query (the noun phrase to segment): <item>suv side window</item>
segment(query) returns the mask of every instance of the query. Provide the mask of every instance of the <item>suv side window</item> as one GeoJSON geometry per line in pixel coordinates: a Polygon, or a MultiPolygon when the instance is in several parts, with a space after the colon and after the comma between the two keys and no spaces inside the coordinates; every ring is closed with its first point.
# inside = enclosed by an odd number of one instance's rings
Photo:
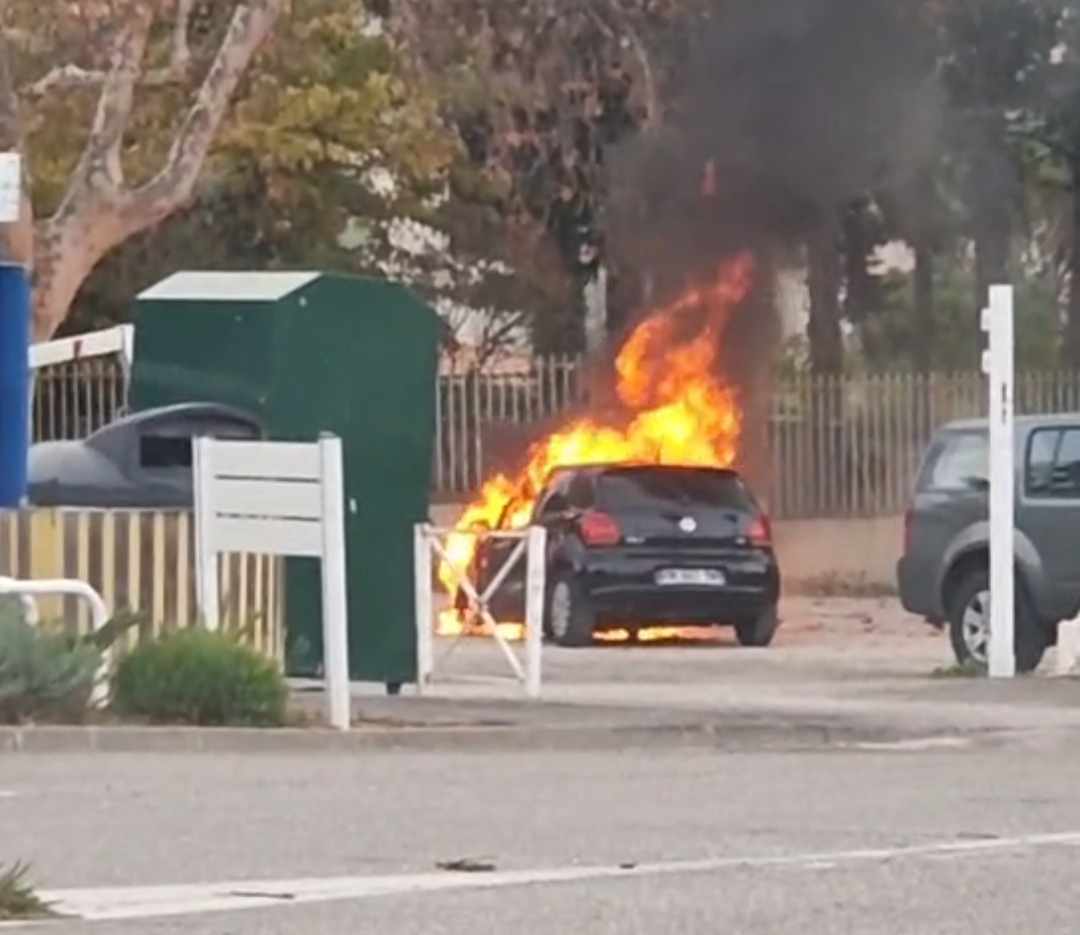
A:
{"type": "Polygon", "coordinates": [[[926,485],[929,489],[944,491],[975,490],[989,482],[989,467],[988,438],[985,433],[968,431],[948,434],[940,451],[930,468],[926,485]]]}
{"type": "Polygon", "coordinates": [[[1060,430],[1038,430],[1033,433],[1028,445],[1027,460],[1025,472],[1027,494],[1031,496],[1045,496],[1050,493],[1055,459],[1061,435],[1060,430]]]}
{"type": "Polygon", "coordinates": [[[1063,430],[1041,431],[1034,434],[1029,446],[1027,472],[1027,489],[1029,495],[1037,498],[1080,500],[1080,427],[1063,430]]]}

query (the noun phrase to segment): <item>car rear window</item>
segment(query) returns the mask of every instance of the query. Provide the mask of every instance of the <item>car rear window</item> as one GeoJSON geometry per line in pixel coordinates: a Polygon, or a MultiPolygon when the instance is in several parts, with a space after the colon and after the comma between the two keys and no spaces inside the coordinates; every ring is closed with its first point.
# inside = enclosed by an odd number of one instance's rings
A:
{"type": "Polygon", "coordinates": [[[950,432],[931,455],[920,485],[923,489],[944,490],[970,490],[982,488],[989,480],[988,438],[984,432],[950,432]]]}
{"type": "Polygon", "coordinates": [[[597,478],[596,498],[598,507],[609,510],[646,508],[651,509],[680,508],[690,504],[726,509],[745,510],[753,507],[749,495],[740,478],[733,473],[713,470],[636,468],[606,471],[597,478]]]}

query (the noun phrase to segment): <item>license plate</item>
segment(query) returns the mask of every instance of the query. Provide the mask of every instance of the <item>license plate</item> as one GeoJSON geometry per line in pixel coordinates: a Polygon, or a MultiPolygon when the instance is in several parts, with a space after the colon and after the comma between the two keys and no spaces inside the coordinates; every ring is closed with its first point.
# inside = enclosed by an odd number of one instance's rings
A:
{"type": "Polygon", "coordinates": [[[723,572],[715,569],[664,569],[656,573],[656,584],[663,586],[688,586],[721,587],[726,584],[726,578],[723,572]]]}

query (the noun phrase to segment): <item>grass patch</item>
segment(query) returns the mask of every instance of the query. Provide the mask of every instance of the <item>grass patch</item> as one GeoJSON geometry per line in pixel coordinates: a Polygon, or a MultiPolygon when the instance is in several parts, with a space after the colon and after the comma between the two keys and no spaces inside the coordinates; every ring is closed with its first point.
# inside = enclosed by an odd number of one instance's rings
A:
{"type": "Polygon", "coordinates": [[[973,660],[969,659],[962,663],[955,663],[949,666],[939,667],[932,671],[931,677],[937,679],[978,678],[985,674],[983,667],[973,660]]]}
{"type": "Polygon", "coordinates": [[[9,867],[0,866],[0,921],[7,921],[55,918],[57,914],[53,912],[49,905],[38,897],[33,886],[28,880],[30,866],[17,862],[9,867]]]}

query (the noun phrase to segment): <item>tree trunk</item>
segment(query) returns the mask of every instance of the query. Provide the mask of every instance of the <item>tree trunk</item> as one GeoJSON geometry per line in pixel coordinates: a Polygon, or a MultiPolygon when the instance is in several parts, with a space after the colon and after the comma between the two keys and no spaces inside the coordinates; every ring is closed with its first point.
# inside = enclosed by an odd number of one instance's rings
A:
{"type": "Polygon", "coordinates": [[[913,342],[912,346],[914,366],[919,373],[929,373],[933,367],[933,353],[936,324],[934,284],[934,253],[924,238],[915,245],[913,342]]]}
{"type": "Polygon", "coordinates": [[[1070,251],[1070,277],[1068,314],[1065,332],[1064,355],[1066,366],[1073,369],[1080,369],[1080,152],[1072,159],[1072,223],[1070,251]]]}
{"type": "Polygon", "coordinates": [[[808,254],[810,309],[808,332],[811,364],[816,373],[839,373],[843,367],[843,344],[840,323],[840,260],[831,225],[826,225],[808,242],[808,254]]]}

